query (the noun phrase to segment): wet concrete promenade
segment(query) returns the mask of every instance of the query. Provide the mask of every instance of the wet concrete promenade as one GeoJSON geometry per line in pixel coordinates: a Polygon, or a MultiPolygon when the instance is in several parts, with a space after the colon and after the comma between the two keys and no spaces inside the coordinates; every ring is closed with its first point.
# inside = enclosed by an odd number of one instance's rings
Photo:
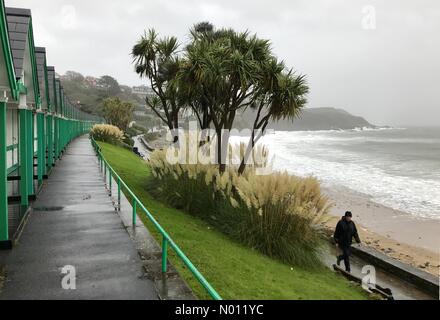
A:
{"type": "Polygon", "coordinates": [[[141,259],[110,199],[99,170],[96,156],[88,138],[84,136],[73,141],[68,147],[66,152],[56,166],[39,195],[18,242],[11,251],[0,252],[0,265],[4,266],[6,273],[6,280],[0,294],[0,299],[158,299],[154,283],[146,277],[141,259]]]}

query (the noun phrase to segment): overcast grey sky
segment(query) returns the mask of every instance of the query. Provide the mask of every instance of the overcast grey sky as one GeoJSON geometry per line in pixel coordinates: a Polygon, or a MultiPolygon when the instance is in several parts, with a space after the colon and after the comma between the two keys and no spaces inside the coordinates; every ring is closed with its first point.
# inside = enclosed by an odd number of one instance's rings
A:
{"type": "Polygon", "coordinates": [[[133,71],[130,54],[131,48],[145,29],[153,27],[162,35],[176,35],[182,43],[187,40],[187,29],[195,23],[208,20],[219,27],[232,27],[238,30],[248,30],[272,41],[273,48],[278,57],[285,60],[287,65],[307,75],[310,84],[309,107],[339,107],[377,124],[404,125],[440,125],[440,0],[390,0],[374,1],[352,0],[274,0],[270,1],[206,0],[43,0],[36,1],[22,0],[5,0],[6,6],[31,8],[33,16],[34,34],[37,46],[47,47],[49,65],[54,65],[60,74],[72,69],[86,75],[98,76],[108,74],[116,78],[121,84],[138,85],[143,83],[133,71]]]}

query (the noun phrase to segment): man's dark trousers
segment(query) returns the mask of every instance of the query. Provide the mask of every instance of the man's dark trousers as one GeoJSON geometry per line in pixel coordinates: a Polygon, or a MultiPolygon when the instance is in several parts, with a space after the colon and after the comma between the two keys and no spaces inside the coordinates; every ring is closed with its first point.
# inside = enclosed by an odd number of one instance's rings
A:
{"type": "Polygon", "coordinates": [[[351,271],[350,267],[350,263],[349,258],[351,254],[351,246],[343,246],[339,248],[342,250],[342,254],[338,257],[338,260],[344,260],[344,263],[346,271],[350,272],[351,271]]]}

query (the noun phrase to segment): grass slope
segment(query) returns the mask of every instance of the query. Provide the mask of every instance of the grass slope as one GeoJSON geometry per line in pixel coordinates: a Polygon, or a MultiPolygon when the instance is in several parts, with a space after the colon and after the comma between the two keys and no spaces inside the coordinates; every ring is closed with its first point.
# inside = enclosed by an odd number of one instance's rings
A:
{"type": "MultiPolygon", "coordinates": [[[[100,143],[104,155],[110,164],[167,231],[184,252],[224,299],[367,299],[367,295],[357,286],[351,284],[347,281],[326,268],[310,271],[288,266],[263,255],[251,249],[238,244],[212,228],[204,221],[178,210],[169,207],[155,200],[144,190],[149,174],[149,169],[144,161],[125,149],[104,143],[100,143]]],[[[203,288],[175,255],[171,254],[170,259],[181,275],[200,299],[210,298],[203,288]]],[[[161,241],[159,235],[142,214],[141,218],[157,240],[161,241]]]]}

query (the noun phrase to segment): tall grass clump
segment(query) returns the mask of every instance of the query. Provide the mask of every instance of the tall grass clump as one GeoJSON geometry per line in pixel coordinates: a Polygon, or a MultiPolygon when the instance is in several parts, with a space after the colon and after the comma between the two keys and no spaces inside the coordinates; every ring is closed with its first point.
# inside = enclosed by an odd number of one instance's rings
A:
{"type": "Polygon", "coordinates": [[[319,251],[322,239],[320,228],[322,220],[329,207],[327,199],[321,194],[319,182],[314,178],[301,178],[277,171],[269,175],[257,175],[255,167],[250,167],[241,175],[237,175],[237,167],[229,166],[224,173],[219,173],[218,167],[214,165],[190,164],[168,164],[165,151],[156,150],[152,155],[149,161],[153,177],[149,184],[149,191],[170,205],[206,220],[216,228],[242,243],[271,257],[293,265],[310,268],[320,266],[319,251]]]}
{"type": "Polygon", "coordinates": [[[115,126],[107,124],[95,124],[92,128],[90,132],[90,136],[94,138],[96,141],[100,141],[110,143],[116,145],[121,145],[124,139],[124,134],[122,130],[115,126]]]}

